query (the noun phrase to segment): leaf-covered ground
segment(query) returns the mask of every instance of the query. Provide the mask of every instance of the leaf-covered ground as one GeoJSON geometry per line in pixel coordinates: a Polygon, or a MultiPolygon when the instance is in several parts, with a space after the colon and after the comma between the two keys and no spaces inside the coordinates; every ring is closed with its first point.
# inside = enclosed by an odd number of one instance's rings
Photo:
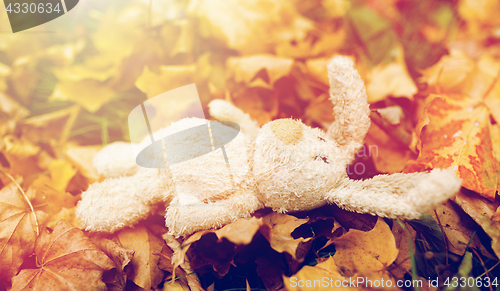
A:
{"type": "Polygon", "coordinates": [[[0,247],[0,290],[251,290],[388,289],[500,290],[500,215],[498,193],[500,177],[500,2],[493,0],[350,0],[151,0],[85,0],[65,16],[29,31],[11,34],[6,12],[0,12],[0,247]],[[416,221],[398,221],[347,212],[331,205],[307,212],[280,215],[269,210],[258,211],[252,218],[239,220],[218,230],[202,231],[180,240],[167,235],[163,217],[154,215],[136,227],[111,234],[85,233],[73,213],[82,192],[92,183],[100,179],[92,165],[92,157],[104,144],[128,139],[127,118],[130,110],[146,99],[187,84],[196,83],[204,109],[210,100],[218,98],[230,100],[262,125],[275,118],[296,117],[311,126],[325,128],[333,121],[325,64],[328,59],[339,54],[351,56],[365,82],[370,103],[372,124],[363,149],[347,170],[352,179],[368,178],[380,173],[426,171],[435,168],[453,168],[463,181],[461,193],[416,221]]]}

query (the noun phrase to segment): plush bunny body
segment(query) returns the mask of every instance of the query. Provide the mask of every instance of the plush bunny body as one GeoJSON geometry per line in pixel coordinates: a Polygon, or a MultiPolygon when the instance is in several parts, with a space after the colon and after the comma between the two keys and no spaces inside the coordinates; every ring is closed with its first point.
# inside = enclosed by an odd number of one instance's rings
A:
{"type": "MultiPolygon", "coordinates": [[[[139,168],[127,158],[121,164],[116,157],[129,155],[133,157],[131,146],[124,143],[116,143],[103,148],[94,161],[97,170],[107,178],[103,182],[93,184],[83,194],[76,213],[88,230],[111,232],[127,226],[132,226],[159,208],[166,209],[165,220],[170,233],[177,236],[187,235],[199,230],[217,228],[243,217],[247,217],[260,208],[267,207],[279,212],[288,212],[314,209],[328,203],[333,203],[348,210],[392,218],[413,219],[453,196],[460,188],[461,183],[452,170],[435,169],[429,173],[380,175],[368,180],[356,181],[348,178],[346,168],[362,145],[364,137],[370,125],[368,104],[364,85],[349,59],[336,56],[329,65],[330,93],[334,108],[335,120],[326,133],[319,129],[309,127],[299,120],[281,119],[270,122],[261,128],[246,114],[228,102],[214,99],[209,105],[211,115],[217,119],[235,122],[240,125],[241,131],[225,148],[229,163],[225,162],[221,149],[162,169],[139,168]]],[[[207,122],[202,119],[188,118],[176,122],[164,129],[163,137],[207,122]]]]}

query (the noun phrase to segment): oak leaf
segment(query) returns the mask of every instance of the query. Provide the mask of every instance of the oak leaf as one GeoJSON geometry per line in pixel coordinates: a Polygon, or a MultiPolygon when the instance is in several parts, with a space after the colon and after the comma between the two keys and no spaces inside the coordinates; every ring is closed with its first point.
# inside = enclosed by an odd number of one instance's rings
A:
{"type": "Polygon", "coordinates": [[[12,279],[12,290],[95,290],[104,288],[104,284],[101,280],[102,272],[108,270],[114,267],[113,262],[86,237],[81,230],[75,228],[68,223],[62,220],[56,226],[51,234],[45,229],[37,239],[35,246],[35,252],[37,263],[40,267],[36,269],[24,269],[12,279]]]}

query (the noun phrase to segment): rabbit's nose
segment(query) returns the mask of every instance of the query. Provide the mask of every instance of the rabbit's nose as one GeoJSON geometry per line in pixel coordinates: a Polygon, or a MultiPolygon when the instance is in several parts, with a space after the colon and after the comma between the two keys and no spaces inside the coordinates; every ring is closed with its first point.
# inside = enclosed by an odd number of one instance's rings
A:
{"type": "Polygon", "coordinates": [[[271,129],[277,138],[286,144],[297,144],[303,136],[303,126],[295,120],[291,119],[281,119],[273,121],[270,125],[271,129]]]}

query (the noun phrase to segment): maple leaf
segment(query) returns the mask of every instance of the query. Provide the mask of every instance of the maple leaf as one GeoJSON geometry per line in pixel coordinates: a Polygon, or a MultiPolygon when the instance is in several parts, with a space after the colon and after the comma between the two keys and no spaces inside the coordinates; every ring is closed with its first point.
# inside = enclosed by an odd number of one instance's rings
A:
{"type": "Polygon", "coordinates": [[[18,188],[13,182],[0,190],[0,281],[7,281],[18,272],[19,268],[26,257],[33,253],[36,238],[38,234],[38,230],[34,215],[35,213],[38,220],[45,220],[47,216],[44,212],[38,211],[33,213],[25,198],[18,190],[18,188]]]}
{"type": "Polygon", "coordinates": [[[75,228],[63,220],[57,224],[52,233],[44,230],[35,242],[35,253],[39,268],[35,269],[23,269],[19,274],[12,278],[12,290],[51,290],[55,289],[64,290],[95,290],[100,286],[105,285],[101,280],[102,272],[108,270],[114,267],[113,262],[86,237],[81,230],[75,228]]]}
{"type": "Polygon", "coordinates": [[[430,123],[422,129],[421,135],[422,149],[417,160],[409,165],[407,169],[446,168],[452,167],[463,180],[462,186],[479,193],[488,199],[493,200],[498,186],[498,177],[494,171],[500,166],[498,162],[492,155],[492,147],[489,129],[489,113],[486,107],[465,96],[456,94],[448,95],[430,95],[426,101],[426,113],[430,123]]]}

